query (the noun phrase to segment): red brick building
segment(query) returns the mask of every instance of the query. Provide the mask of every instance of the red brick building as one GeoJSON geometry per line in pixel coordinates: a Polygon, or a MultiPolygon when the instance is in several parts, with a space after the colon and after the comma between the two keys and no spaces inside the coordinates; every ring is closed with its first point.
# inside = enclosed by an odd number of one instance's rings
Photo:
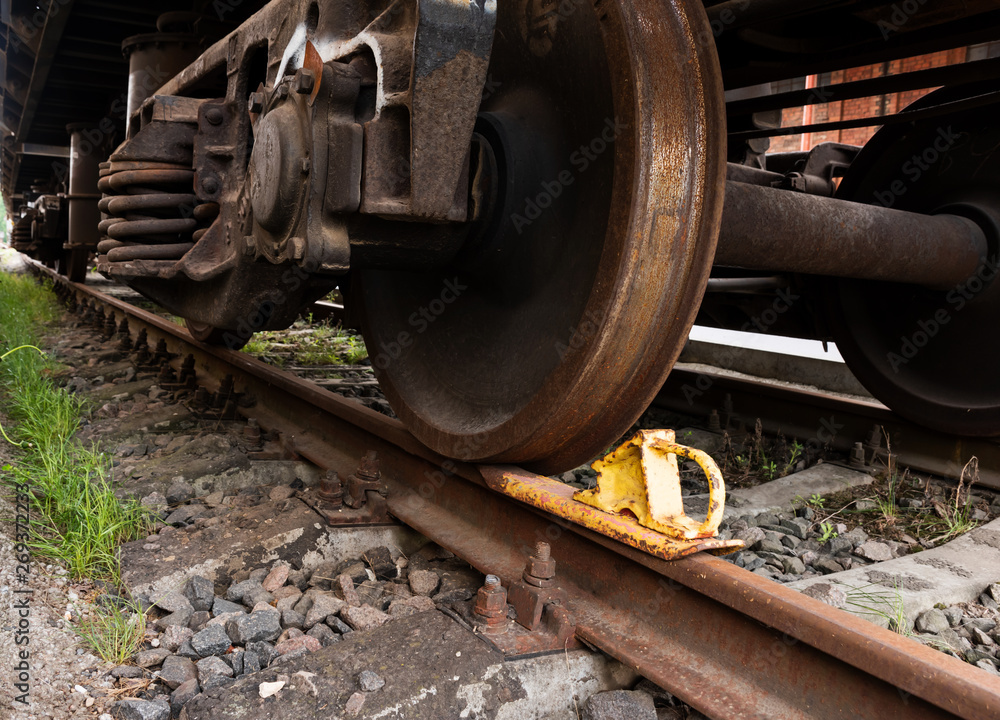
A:
{"type": "MultiPolygon", "coordinates": [[[[1000,41],[913,57],[900,60],[774,83],[773,92],[782,92],[862,80],[990,58],[1000,57],[1000,41]]],[[[788,109],[783,111],[782,126],[789,127],[812,123],[821,123],[894,114],[929,92],[931,90],[918,90],[788,109]]],[[[865,127],[773,138],[770,152],[781,152],[807,150],[822,142],[839,142],[854,145],[863,145],[876,131],[878,127],[865,127]]]]}

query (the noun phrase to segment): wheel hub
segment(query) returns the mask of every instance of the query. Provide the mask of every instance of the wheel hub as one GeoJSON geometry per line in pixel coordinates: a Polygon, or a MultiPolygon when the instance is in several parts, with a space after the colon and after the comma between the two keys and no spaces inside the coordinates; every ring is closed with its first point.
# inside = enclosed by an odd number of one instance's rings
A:
{"type": "Polygon", "coordinates": [[[656,2],[614,3],[600,14],[589,4],[558,20],[556,31],[522,33],[523,11],[501,4],[490,70],[495,90],[483,101],[476,130],[488,146],[486,165],[496,166],[495,187],[488,182],[482,206],[497,208],[484,214],[455,258],[436,272],[364,270],[352,274],[352,291],[378,378],[397,414],[422,442],[443,455],[474,461],[517,462],[543,472],[562,471],[593,458],[627,431],[659,387],[686,338],[710,270],[721,209],[722,95],[713,53],[695,39],[704,15],[700,3],[682,3],[668,13],[656,2]],[[636,67],[629,59],[654,56],[665,61],[636,67]]]}

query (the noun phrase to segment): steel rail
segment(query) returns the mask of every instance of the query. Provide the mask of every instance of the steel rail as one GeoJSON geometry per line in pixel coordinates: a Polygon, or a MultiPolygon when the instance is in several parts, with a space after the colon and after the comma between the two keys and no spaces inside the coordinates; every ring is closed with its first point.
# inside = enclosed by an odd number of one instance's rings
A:
{"type": "MultiPolygon", "coordinates": [[[[912,469],[958,480],[966,463],[973,455],[979,459],[979,484],[1000,490],[1000,442],[995,438],[960,437],[925,428],[903,419],[876,401],[858,400],[727,375],[706,370],[697,371],[675,367],[654,402],[654,406],[684,415],[707,418],[714,409],[724,418],[728,414],[733,427],[742,423],[751,428],[759,418],[765,432],[798,438],[818,448],[828,445],[833,449],[848,452],[859,442],[866,443],[875,425],[883,429],[881,454],[890,449],[897,462],[912,469]],[[884,444],[887,435],[890,447],[884,444]]],[[[869,447],[867,457],[870,461],[873,451],[869,447]]]]}
{"type": "Polygon", "coordinates": [[[391,514],[486,573],[498,574],[507,585],[518,579],[537,540],[549,541],[558,564],[558,584],[567,591],[578,637],[630,666],[710,717],[780,720],[851,717],[878,720],[957,717],[984,720],[1000,713],[1000,679],[707,554],[667,563],[607,538],[558,520],[491,490],[505,473],[530,476],[518,468],[474,465],[443,459],[421,445],[397,422],[241,353],[202,345],[169,321],[38,268],[82,297],[99,301],[118,315],[127,316],[131,332],[145,327],[151,343],[163,338],[171,351],[194,355],[199,376],[234,374],[239,387],[257,402],[250,412],[264,428],[281,429],[296,453],[325,468],[352,473],[359,457],[371,450],[378,451],[391,514]]]}

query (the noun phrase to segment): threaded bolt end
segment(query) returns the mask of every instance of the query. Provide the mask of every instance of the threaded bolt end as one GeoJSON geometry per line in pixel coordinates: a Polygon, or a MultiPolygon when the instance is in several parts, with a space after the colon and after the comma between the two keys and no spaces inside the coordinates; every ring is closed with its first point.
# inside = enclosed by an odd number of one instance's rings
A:
{"type": "Polygon", "coordinates": [[[536,543],[535,550],[535,557],[542,561],[546,561],[550,559],[551,555],[551,549],[548,543],[540,541],[541,542],[536,543]]]}

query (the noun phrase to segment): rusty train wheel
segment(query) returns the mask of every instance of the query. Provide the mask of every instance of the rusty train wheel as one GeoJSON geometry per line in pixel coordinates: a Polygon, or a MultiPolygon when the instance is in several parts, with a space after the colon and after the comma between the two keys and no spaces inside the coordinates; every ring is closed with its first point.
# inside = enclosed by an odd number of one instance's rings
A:
{"type": "MultiPolygon", "coordinates": [[[[957,286],[935,290],[910,285],[852,280],[829,280],[824,296],[832,334],[850,369],[873,395],[901,415],[923,425],[949,433],[978,436],[1000,436],[1000,343],[994,330],[1000,311],[1000,285],[997,281],[1000,244],[1000,129],[996,122],[996,105],[988,105],[955,115],[887,126],[876,134],[855,160],[838,193],[846,199],[933,214],[942,212],[965,216],[978,222],[985,232],[990,250],[976,274],[957,286]]],[[[922,107],[961,99],[970,91],[938,90],[911,107],[922,107]]]]}
{"type": "Polygon", "coordinates": [[[694,1],[626,0],[562,4],[557,12],[541,13],[539,3],[521,0],[499,4],[499,19],[478,130],[496,174],[494,211],[451,265],[435,273],[367,270],[355,273],[353,291],[368,348],[383,389],[400,418],[421,441],[443,455],[474,461],[517,462],[542,472],[557,472],[590,460],[629,429],[661,385],[688,336],[711,268],[720,220],[724,175],[724,119],[720,72],[702,3],[694,1]]]}

